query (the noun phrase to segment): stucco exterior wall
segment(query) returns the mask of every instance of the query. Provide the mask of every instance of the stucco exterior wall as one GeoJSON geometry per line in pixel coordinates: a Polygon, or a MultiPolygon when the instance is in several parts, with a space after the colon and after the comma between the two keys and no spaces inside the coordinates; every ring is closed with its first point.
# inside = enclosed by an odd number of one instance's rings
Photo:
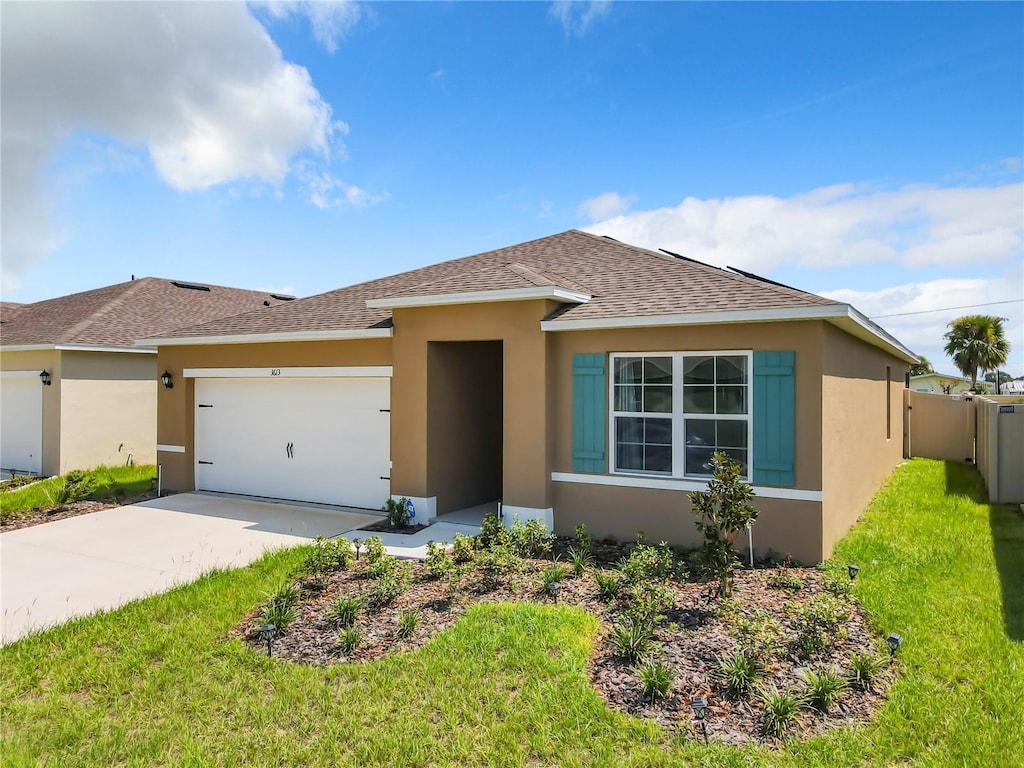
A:
{"type": "Polygon", "coordinates": [[[824,375],[822,381],[822,460],[824,520],[823,525],[823,557],[830,556],[835,543],[849,530],[875,493],[902,459],[904,415],[903,400],[904,379],[908,364],[829,325],[824,325],[824,375]]]}
{"type": "Polygon", "coordinates": [[[41,474],[46,475],[59,474],[61,446],[60,442],[61,428],[61,374],[62,364],[61,352],[54,350],[41,351],[7,352],[0,353],[0,370],[11,371],[33,371],[38,373],[45,369],[51,373],[51,386],[43,386],[40,381],[43,392],[41,474]]]}
{"type": "Polygon", "coordinates": [[[158,386],[157,444],[184,447],[185,453],[158,451],[158,460],[162,470],[162,487],[167,490],[183,491],[194,490],[194,379],[186,379],[182,372],[187,368],[327,367],[344,366],[388,366],[392,364],[390,338],[336,341],[221,345],[167,346],[159,348],[156,376],[167,370],[173,375],[173,389],[158,386]]]}
{"type": "Polygon", "coordinates": [[[61,378],[60,472],[94,467],[99,465],[150,464],[156,463],[157,360],[154,354],[63,351],[61,378]]]}
{"type": "Polygon", "coordinates": [[[428,452],[428,344],[433,341],[502,341],[504,402],[502,440],[502,498],[505,505],[544,510],[550,508],[550,461],[548,451],[547,338],[538,325],[554,304],[547,300],[432,307],[404,308],[394,310],[394,375],[392,383],[392,493],[425,498],[438,495],[430,480],[428,452]]]}

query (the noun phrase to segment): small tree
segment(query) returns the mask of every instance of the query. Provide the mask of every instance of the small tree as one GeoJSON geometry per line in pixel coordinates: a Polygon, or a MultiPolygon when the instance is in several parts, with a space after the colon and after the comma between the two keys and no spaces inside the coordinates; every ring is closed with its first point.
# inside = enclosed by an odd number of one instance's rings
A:
{"type": "Polygon", "coordinates": [[[1003,318],[983,315],[969,315],[955,320],[948,324],[950,329],[943,337],[948,341],[943,351],[951,357],[959,370],[966,376],[970,376],[972,389],[976,388],[979,368],[985,371],[993,370],[1005,364],[1010,350],[1010,345],[1005,336],[1003,325],[1003,318]]]}
{"type": "Polygon", "coordinates": [[[719,595],[724,598],[731,594],[732,578],[739,565],[739,559],[734,547],[736,535],[758,518],[758,510],[750,503],[754,496],[752,488],[740,480],[740,466],[723,453],[715,453],[711,462],[713,477],[709,482],[707,490],[689,493],[694,511],[699,517],[696,526],[705,538],[700,555],[706,579],[719,581],[719,595]]]}
{"type": "Polygon", "coordinates": [[[935,372],[929,360],[925,356],[920,356],[918,363],[911,365],[910,370],[910,376],[916,376],[935,372]]]}

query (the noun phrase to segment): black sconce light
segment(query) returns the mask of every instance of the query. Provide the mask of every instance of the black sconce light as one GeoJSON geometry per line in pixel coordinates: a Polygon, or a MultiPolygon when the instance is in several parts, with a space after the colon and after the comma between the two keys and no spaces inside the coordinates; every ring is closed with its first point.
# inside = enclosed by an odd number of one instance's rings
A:
{"type": "Polygon", "coordinates": [[[708,702],[706,697],[696,697],[691,702],[691,707],[693,710],[696,718],[700,724],[702,733],[705,743],[708,743],[706,724],[705,718],[708,707],[708,702]]]}
{"type": "Polygon", "coordinates": [[[848,571],[849,577],[852,582],[856,577],[859,571],[859,566],[851,563],[848,567],[848,571]]]}
{"type": "Polygon", "coordinates": [[[173,379],[172,374],[166,370],[160,377],[161,380],[165,388],[169,389],[173,388],[173,379]]]}
{"type": "Polygon", "coordinates": [[[41,381],[43,385],[47,386],[51,386],[51,374],[47,370],[43,370],[39,375],[41,381]]]}
{"type": "Polygon", "coordinates": [[[277,629],[275,624],[267,624],[257,628],[257,634],[262,641],[266,643],[268,657],[272,657],[272,642],[277,629]]]}
{"type": "Polygon", "coordinates": [[[891,657],[894,657],[899,649],[903,641],[902,635],[892,633],[887,636],[886,641],[889,647],[891,657]]]}

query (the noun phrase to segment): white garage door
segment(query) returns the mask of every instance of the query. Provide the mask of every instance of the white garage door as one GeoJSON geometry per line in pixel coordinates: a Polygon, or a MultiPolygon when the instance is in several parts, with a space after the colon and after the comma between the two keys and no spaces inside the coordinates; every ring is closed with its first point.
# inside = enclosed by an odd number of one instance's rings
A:
{"type": "Polygon", "coordinates": [[[0,465],[3,469],[41,473],[42,441],[42,385],[37,371],[25,372],[7,372],[0,376],[0,465]]]}
{"type": "Polygon", "coordinates": [[[379,509],[390,495],[390,379],[368,378],[197,378],[195,384],[195,484],[198,489],[379,509]]]}

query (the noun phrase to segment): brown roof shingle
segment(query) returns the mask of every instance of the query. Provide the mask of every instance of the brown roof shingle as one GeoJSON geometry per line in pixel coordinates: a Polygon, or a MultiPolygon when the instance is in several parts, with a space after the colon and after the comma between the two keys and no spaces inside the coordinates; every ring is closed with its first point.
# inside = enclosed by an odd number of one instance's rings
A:
{"type": "Polygon", "coordinates": [[[697,313],[737,310],[790,308],[837,304],[831,300],[796,289],[575,230],[559,234],[331,291],[258,312],[252,312],[196,325],[163,335],[172,338],[367,329],[390,326],[390,310],[367,308],[366,300],[402,296],[432,295],[506,289],[535,285],[555,285],[592,294],[588,303],[565,306],[558,318],[587,320],[613,317],[697,313]]]}
{"type": "Polygon", "coordinates": [[[132,347],[136,339],[168,334],[179,328],[261,308],[265,310],[285,302],[263,292],[148,277],[83,292],[18,306],[11,312],[6,301],[2,307],[3,322],[0,328],[0,345],[7,346],[62,344],[113,347],[132,347]],[[268,301],[272,307],[263,306],[268,301]]]}

